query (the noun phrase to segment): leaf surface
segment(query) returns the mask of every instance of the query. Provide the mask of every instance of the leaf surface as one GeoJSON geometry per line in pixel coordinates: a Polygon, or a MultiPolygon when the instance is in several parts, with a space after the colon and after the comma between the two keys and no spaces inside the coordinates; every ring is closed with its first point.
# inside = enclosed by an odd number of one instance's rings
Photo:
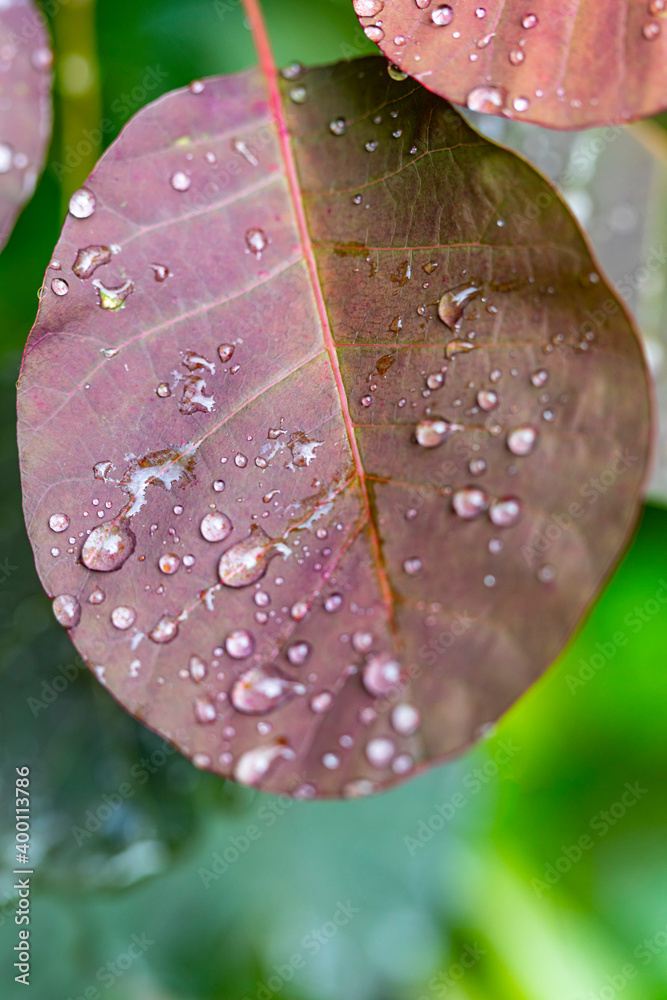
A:
{"type": "Polygon", "coordinates": [[[310,71],[284,81],[273,107],[260,71],[207,81],[168,95],[141,111],[101,160],[86,185],[92,215],[68,219],[55,253],[68,277],[65,295],[47,289],[26,349],[19,389],[19,430],[25,513],[40,576],[78,650],[119,701],[201,765],[250,784],[301,796],[366,794],[469,746],[532,683],[561,650],[633,528],[648,452],[649,405],[644,362],[632,325],[596,269],[580,232],[554,190],[522,160],[475,134],[448,105],[411,81],[393,81],[380,57],[310,71]]]}
{"type": "Polygon", "coordinates": [[[522,0],[490,0],[481,5],[460,0],[444,4],[429,0],[352,0],[366,34],[378,44],[387,57],[436,94],[477,111],[529,121],[554,128],[579,129],[601,124],[610,125],[653,115],[667,107],[667,4],[662,0],[548,0],[530,5],[522,0]]]}
{"type": "Polygon", "coordinates": [[[51,102],[51,71],[52,56],[44,17],[31,0],[7,0],[0,8],[0,249],[6,244],[21,207],[31,196],[44,163],[51,132],[52,115],[51,102]]]}

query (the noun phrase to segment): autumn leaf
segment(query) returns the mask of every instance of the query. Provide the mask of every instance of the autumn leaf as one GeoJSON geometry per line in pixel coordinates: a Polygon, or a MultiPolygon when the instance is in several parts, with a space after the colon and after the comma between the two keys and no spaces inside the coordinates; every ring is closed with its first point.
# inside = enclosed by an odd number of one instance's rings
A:
{"type": "Polygon", "coordinates": [[[649,450],[649,398],[642,354],[630,321],[599,271],[573,218],[552,187],[524,161],[477,135],[450,106],[374,57],[307,71],[293,66],[277,82],[263,48],[263,69],[192,84],[142,109],[105,154],[76,198],[55,253],[63,269],[47,272],[44,297],[27,345],[19,387],[19,434],[26,519],[41,580],[81,655],[118,700],[201,766],[250,784],[303,797],[367,795],[467,748],[527,689],[560,652],[616,560],[634,525],[649,450]]]}
{"type": "Polygon", "coordinates": [[[483,5],[459,0],[444,4],[428,0],[353,0],[353,5],[368,38],[377,43],[390,60],[436,94],[473,110],[529,121],[552,128],[579,129],[603,124],[611,125],[653,115],[667,107],[667,0],[544,0],[531,6],[523,0],[483,0],[483,5]]]}
{"type": "Polygon", "coordinates": [[[8,0],[0,6],[0,144],[0,249],[6,244],[21,207],[31,196],[44,163],[51,132],[51,69],[52,57],[44,17],[31,0],[8,0]]]}

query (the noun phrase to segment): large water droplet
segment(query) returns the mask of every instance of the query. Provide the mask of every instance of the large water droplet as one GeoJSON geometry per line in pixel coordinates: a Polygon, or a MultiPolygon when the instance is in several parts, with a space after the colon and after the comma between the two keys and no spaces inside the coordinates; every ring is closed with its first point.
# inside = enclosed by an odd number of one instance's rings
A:
{"type": "Polygon", "coordinates": [[[243,587],[258,581],[265,573],[273,551],[273,540],[259,527],[253,526],[249,535],[244,539],[234,545],[223,553],[218,563],[218,575],[221,582],[227,587],[243,587]]]}
{"type": "Polygon", "coordinates": [[[56,597],[53,601],[52,606],[54,615],[57,621],[64,627],[68,629],[74,627],[79,623],[81,615],[81,607],[78,600],[74,595],[63,594],[56,597]]]}
{"type": "Polygon", "coordinates": [[[284,678],[267,674],[263,669],[258,667],[247,670],[237,679],[233,686],[230,697],[231,703],[236,710],[246,714],[262,714],[273,710],[283,703],[292,693],[305,693],[304,685],[296,684],[284,678]]]}
{"type": "Polygon", "coordinates": [[[384,0],[353,0],[353,6],[356,14],[360,17],[375,17],[383,10],[384,4],[384,0]]]}
{"type": "Polygon", "coordinates": [[[100,266],[109,263],[111,259],[111,251],[109,247],[101,245],[93,245],[78,250],[76,258],[72,268],[75,275],[81,279],[85,279],[90,278],[96,269],[100,266]]]}
{"type": "Polygon", "coordinates": [[[200,524],[200,531],[203,538],[210,542],[220,542],[225,540],[231,534],[233,527],[231,519],[221,512],[217,511],[213,511],[205,515],[200,524]]]}
{"type": "Polygon", "coordinates": [[[415,429],[415,436],[417,443],[423,447],[428,448],[436,447],[448,439],[454,432],[464,430],[463,426],[458,424],[452,423],[440,417],[435,417],[431,418],[425,418],[418,423],[415,429]]]}
{"type": "Polygon", "coordinates": [[[180,565],[180,560],[179,556],[173,553],[166,553],[161,555],[158,561],[158,565],[161,572],[167,575],[172,575],[177,572],[180,565]]]}
{"type": "Polygon", "coordinates": [[[163,616],[156,624],[154,628],[148,633],[148,637],[157,644],[164,644],[173,640],[178,633],[178,623],[167,616],[163,616]]]}
{"type": "Polygon", "coordinates": [[[124,522],[110,522],[100,525],[93,529],[83,546],[81,556],[81,560],[86,567],[94,571],[107,572],[117,570],[124,563],[134,550],[136,542],[134,534],[124,522]]]}
{"type": "Polygon", "coordinates": [[[84,219],[93,215],[96,205],[96,198],[93,192],[87,188],[83,187],[73,193],[69,201],[69,210],[70,214],[79,219],[84,219]]]}
{"type": "Polygon", "coordinates": [[[250,785],[257,784],[267,773],[272,765],[281,758],[290,760],[295,758],[296,754],[286,743],[277,741],[248,750],[240,756],[234,769],[234,776],[237,781],[250,785]]]}
{"type": "Polygon", "coordinates": [[[472,519],[489,508],[489,497],[483,490],[473,487],[466,487],[454,493],[452,497],[452,503],[455,513],[460,517],[464,519],[472,519]]]}
{"type": "Polygon", "coordinates": [[[229,656],[235,659],[246,659],[253,653],[255,646],[255,642],[253,636],[246,629],[239,629],[231,632],[226,638],[224,642],[225,649],[229,656]]]}
{"type": "Polygon", "coordinates": [[[525,456],[529,454],[533,451],[538,434],[535,428],[529,425],[522,425],[509,432],[507,436],[507,445],[509,449],[514,455],[521,456],[525,456]]]}
{"type": "Polygon", "coordinates": [[[69,285],[64,279],[56,278],[51,281],[51,289],[55,294],[59,296],[63,296],[67,294],[69,290],[69,285]]]}
{"type": "Polygon", "coordinates": [[[364,32],[369,39],[377,44],[383,40],[384,36],[384,31],[380,25],[372,25],[364,28],[364,32]]]}

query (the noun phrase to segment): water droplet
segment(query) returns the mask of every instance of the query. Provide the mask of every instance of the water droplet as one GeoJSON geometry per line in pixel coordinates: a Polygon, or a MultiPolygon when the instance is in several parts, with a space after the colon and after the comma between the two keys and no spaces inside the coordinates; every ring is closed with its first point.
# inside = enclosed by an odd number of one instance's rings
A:
{"type": "Polygon", "coordinates": [[[528,98],[524,96],[519,96],[513,99],[513,108],[518,112],[525,112],[530,107],[530,102],[528,98]]]}
{"type": "Polygon", "coordinates": [[[158,385],[156,389],[156,394],[161,398],[166,398],[171,396],[171,391],[169,385],[164,382],[158,385]]]}
{"type": "Polygon", "coordinates": [[[202,93],[205,87],[204,83],[200,80],[193,80],[189,85],[190,92],[196,95],[202,93]]]}
{"type": "Polygon", "coordinates": [[[452,502],[454,510],[458,516],[464,519],[472,519],[489,508],[489,497],[483,490],[472,487],[466,487],[454,493],[452,497],[452,502]]]}
{"type": "Polygon", "coordinates": [[[343,601],[342,595],[338,593],[335,593],[328,596],[324,601],[323,605],[325,610],[330,613],[337,612],[342,607],[343,601]]]}
{"type": "Polygon", "coordinates": [[[303,71],[303,66],[299,63],[295,61],[290,64],[281,70],[281,75],[284,79],[291,80],[297,79],[303,71]]]}
{"type": "Polygon", "coordinates": [[[455,432],[464,430],[463,426],[458,424],[452,423],[440,417],[426,418],[418,423],[415,429],[415,436],[417,443],[423,447],[428,448],[436,447],[445,441],[455,432]]]}
{"type": "Polygon", "coordinates": [[[511,64],[515,66],[520,65],[524,61],[525,57],[525,51],[521,48],[515,48],[510,51],[508,57],[511,64]]]}
{"type": "Polygon", "coordinates": [[[180,559],[175,553],[165,553],[159,558],[158,563],[160,571],[167,575],[171,575],[177,572],[180,565],[180,559]]]}
{"type": "Polygon", "coordinates": [[[497,526],[504,527],[508,527],[516,523],[520,516],[521,512],[521,503],[516,497],[505,497],[492,502],[489,512],[489,516],[492,522],[497,526]]]}
{"type": "Polygon", "coordinates": [[[253,636],[246,629],[239,629],[231,632],[224,641],[224,645],[228,655],[234,659],[244,659],[252,655],[255,645],[253,636]]]}
{"type": "Polygon", "coordinates": [[[414,706],[404,703],[396,706],[393,710],[391,716],[391,723],[396,732],[402,735],[411,735],[418,729],[420,722],[420,714],[414,706]]]}
{"type": "Polygon", "coordinates": [[[420,9],[426,9],[429,7],[431,0],[415,0],[416,6],[420,9]]]}
{"type": "Polygon", "coordinates": [[[323,754],[322,761],[324,767],[330,770],[334,770],[338,768],[340,764],[340,758],[337,754],[330,752],[323,754]]]}
{"type": "Polygon", "coordinates": [[[548,378],[548,372],[543,369],[537,371],[531,375],[531,383],[536,387],[541,387],[547,382],[548,378]]]}
{"type": "Polygon", "coordinates": [[[217,714],[215,705],[209,696],[204,695],[196,698],[193,705],[195,718],[198,723],[203,724],[210,724],[215,722],[217,714]]]}
{"type": "Polygon", "coordinates": [[[90,278],[99,266],[109,263],[111,259],[111,251],[109,247],[101,245],[91,245],[78,251],[72,269],[75,275],[83,280],[90,278]]]}
{"type": "Polygon", "coordinates": [[[127,630],[133,625],[136,619],[136,612],[133,608],[126,606],[118,606],[113,609],[110,616],[113,626],[119,630],[127,630]]]}
{"type": "Polygon", "coordinates": [[[235,682],[232,688],[230,699],[231,703],[236,710],[246,714],[261,714],[272,711],[287,699],[291,693],[303,693],[303,685],[297,685],[284,678],[269,675],[261,668],[257,667],[245,671],[235,682]]]}
{"type": "Polygon", "coordinates": [[[454,16],[454,12],[450,5],[441,5],[432,11],[431,18],[432,23],[437,26],[445,26],[450,24],[454,16]]]}
{"type": "Polygon", "coordinates": [[[555,578],[556,574],[556,570],[554,566],[547,564],[538,569],[537,574],[537,578],[544,583],[552,582],[555,578]]]}
{"type": "Polygon", "coordinates": [[[248,249],[252,253],[259,258],[266,247],[268,243],[268,239],[262,229],[256,228],[251,228],[246,231],[245,238],[248,249]]]}
{"type": "Polygon", "coordinates": [[[501,539],[495,538],[491,538],[488,544],[489,553],[490,552],[493,554],[497,554],[503,549],[504,545],[501,539]]]}
{"type": "Polygon", "coordinates": [[[413,575],[419,573],[422,567],[422,563],[420,559],[416,557],[411,557],[413,558],[406,559],[403,564],[403,569],[406,574],[413,575]]]}
{"type": "Polygon", "coordinates": [[[374,639],[373,634],[366,631],[359,630],[354,632],[351,639],[353,648],[359,653],[366,653],[371,649],[374,639]]]}
{"type": "Polygon", "coordinates": [[[56,295],[60,296],[64,296],[69,290],[69,285],[64,279],[56,278],[51,281],[51,289],[56,295]]]}
{"type": "Polygon", "coordinates": [[[642,27],[642,34],[645,39],[650,41],[655,39],[661,34],[661,27],[658,21],[652,20],[648,20],[642,27]]]}
{"type": "Polygon", "coordinates": [[[484,585],[488,588],[494,587],[496,583],[496,579],[493,575],[489,574],[484,577],[483,581],[484,585]]]}
{"type": "Polygon", "coordinates": [[[290,608],[290,615],[293,620],[300,621],[306,616],[309,610],[309,605],[305,602],[297,602],[290,608]]]}
{"type": "Polygon", "coordinates": [[[455,355],[463,353],[468,353],[476,349],[476,345],[467,341],[455,340],[449,342],[446,346],[446,355],[448,359],[452,359],[455,355]]]}
{"type": "Polygon", "coordinates": [[[91,593],[88,598],[88,603],[92,605],[98,605],[104,602],[105,597],[105,593],[99,588],[95,588],[91,593]]]}
{"type": "Polygon", "coordinates": [[[220,359],[222,363],[226,363],[231,360],[235,349],[235,344],[230,344],[224,343],[219,345],[218,352],[220,359]]]}
{"type": "Polygon", "coordinates": [[[123,307],[126,299],[134,290],[134,283],[129,279],[125,281],[122,285],[115,288],[108,288],[98,279],[93,279],[92,284],[96,288],[98,297],[98,303],[101,308],[109,310],[116,310],[123,307]]]}
{"type": "Polygon", "coordinates": [[[362,672],[362,681],[365,688],[370,694],[376,697],[382,697],[397,689],[401,679],[401,665],[387,653],[373,654],[368,657],[362,672]]]}
{"type": "Polygon", "coordinates": [[[532,452],[538,435],[536,429],[529,425],[522,425],[509,432],[507,436],[507,445],[509,449],[514,455],[521,456],[526,456],[532,452]]]}
{"type": "Polygon", "coordinates": [[[538,17],[533,13],[525,15],[522,21],[522,25],[524,29],[528,30],[534,27],[538,24],[538,17]]]}
{"type": "Polygon", "coordinates": [[[369,407],[372,403],[373,401],[371,395],[367,395],[362,397],[360,401],[361,405],[365,407],[369,407]]]}
{"type": "Polygon", "coordinates": [[[157,644],[163,644],[172,641],[178,633],[178,623],[164,615],[156,624],[154,628],[148,633],[148,637],[157,644]]]}
{"type": "Polygon", "coordinates": [[[205,677],[208,671],[207,664],[202,658],[197,655],[190,656],[188,667],[188,671],[191,678],[195,683],[200,683],[205,677]]]}
{"type": "Polygon", "coordinates": [[[373,42],[378,43],[384,38],[384,32],[381,26],[377,25],[372,25],[363,29],[367,37],[373,42]]]}
{"type": "Polygon", "coordinates": [[[214,511],[205,515],[200,524],[200,531],[202,536],[206,541],[213,542],[220,542],[225,540],[231,534],[233,527],[231,520],[224,514],[218,511],[214,511]]]}
{"type": "Polygon", "coordinates": [[[323,691],[314,696],[309,703],[311,710],[317,714],[322,714],[330,709],[334,700],[333,695],[327,691],[323,691]]]}
{"type": "Polygon", "coordinates": [[[68,629],[75,627],[79,623],[81,615],[81,607],[78,600],[74,595],[63,594],[54,598],[52,605],[54,615],[57,621],[64,627],[68,629]]]}
{"type": "Polygon", "coordinates": [[[289,96],[294,103],[301,104],[305,103],[307,99],[307,92],[305,86],[300,85],[290,89],[289,96]]]}
{"type": "Polygon", "coordinates": [[[476,476],[483,474],[487,469],[486,462],[482,459],[471,459],[469,462],[468,467],[471,474],[476,476]]]}
{"type": "Polygon", "coordinates": [[[344,134],[346,130],[346,121],[342,118],[338,118],[331,121],[329,125],[329,128],[333,135],[340,136],[344,134]]]}
{"type": "Polygon", "coordinates": [[[49,521],[49,526],[53,532],[61,532],[66,530],[69,525],[70,521],[69,517],[63,513],[58,513],[50,516],[49,521]]]}
{"type": "Polygon", "coordinates": [[[191,187],[191,177],[186,172],[178,170],[173,173],[170,178],[170,183],[173,189],[179,192],[185,192],[191,187]]]}
{"type": "Polygon", "coordinates": [[[91,532],[82,548],[81,559],[84,565],[91,570],[106,572],[117,570],[134,551],[136,540],[134,535],[130,528],[123,522],[117,523],[110,522],[96,526],[91,532]]]}
{"type": "Polygon", "coordinates": [[[281,758],[291,760],[296,756],[293,750],[286,743],[277,741],[248,750],[240,756],[234,770],[234,776],[237,781],[249,785],[257,784],[267,773],[272,765],[281,758]]]}
{"type": "Polygon", "coordinates": [[[426,380],[427,387],[434,391],[440,388],[444,385],[444,372],[437,372],[429,375],[426,380]]]}
{"type": "Polygon", "coordinates": [[[444,293],[438,303],[438,314],[443,323],[452,329],[461,318],[466,305],[481,292],[480,285],[473,283],[467,283],[444,293]]]}
{"type": "Polygon", "coordinates": [[[650,0],[648,7],[649,14],[656,15],[667,10],[667,0],[650,0]]]}
{"type": "Polygon", "coordinates": [[[477,395],[477,402],[480,408],[487,412],[490,412],[497,407],[499,399],[497,393],[491,390],[480,390],[477,395]]]}
{"type": "Polygon", "coordinates": [[[481,7],[477,7],[475,11],[475,16],[480,19],[483,19],[486,15],[486,9],[481,7]]]}
{"type": "Polygon", "coordinates": [[[311,647],[309,643],[304,641],[299,641],[289,646],[286,652],[287,658],[292,665],[299,666],[303,665],[311,654],[311,647]]]}
{"type": "Polygon", "coordinates": [[[234,462],[237,467],[242,468],[246,468],[248,460],[246,456],[240,453],[237,453],[234,458],[234,462]]]}
{"type": "Polygon", "coordinates": [[[96,199],[94,193],[87,188],[83,187],[73,193],[69,201],[69,211],[72,216],[80,219],[84,219],[93,215],[96,205],[96,199]]]}
{"type": "Polygon", "coordinates": [[[379,737],[369,741],[366,747],[365,754],[367,759],[371,765],[377,768],[387,767],[394,755],[395,751],[394,743],[391,739],[384,737],[379,737]]]}
{"type": "Polygon", "coordinates": [[[503,89],[495,86],[480,86],[473,89],[468,95],[466,101],[467,106],[470,110],[482,113],[488,113],[493,114],[498,112],[504,106],[505,100],[505,93],[503,89]]]}
{"type": "Polygon", "coordinates": [[[365,143],[365,148],[368,153],[373,152],[377,149],[379,144],[377,140],[373,140],[365,143]]]}
{"type": "MultiPolygon", "coordinates": [[[[408,74],[406,73],[393,63],[389,62],[387,69],[388,74],[393,81],[401,82],[407,79],[408,74]]],[[[392,134],[396,137],[400,136],[401,132],[399,129],[397,135],[396,131],[392,134]]],[[[403,40],[403,45],[405,40],[403,40]]]]}
{"type": "Polygon", "coordinates": [[[254,526],[247,537],[234,545],[223,553],[218,564],[218,575],[221,582],[226,586],[238,588],[246,586],[259,580],[266,571],[273,546],[273,541],[261,528],[254,526]]]}
{"type": "Polygon", "coordinates": [[[384,4],[384,0],[353,0],[353,6],[356,14],[360,17],[375,17],[383,10],[384,4]]]}

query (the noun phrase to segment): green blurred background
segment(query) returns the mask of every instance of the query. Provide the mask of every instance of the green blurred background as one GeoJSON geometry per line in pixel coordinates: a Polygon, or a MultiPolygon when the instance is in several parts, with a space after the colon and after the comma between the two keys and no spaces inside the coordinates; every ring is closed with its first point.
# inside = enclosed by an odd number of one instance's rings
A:
{"type": "MultiPolygon", "coordinates": [[[[38,582],[22,519],[15,440],[14,396],[21,351],[37,308],[37,293],[70,197],[132,112],[162,93],[202,76],[244,69],[255,60],[239,0],[44,1],[57,53],[55,134],[46,171],[0,259],[1,507],[0,520],[0,837],[0,997],[24,996],[26,988],[14,983],[13,768],[27,763],[32,769],[33,821],[32,1000],[198,1000],[300,998],[311,1000],[613,1000],[663,1000],[667,997],[666,606],[655,599],[666,576],[666,510],[648,506],[633,544],[575,643],[475,751],[375,799],[334,803],[292,802],[258,794],[198,771],[125,713],[79,663],[38,582]],[[133,794],[117,795],[124,782],[133,794]]],[[[375,50],[359,29],[349,0],[264,0],[277,61],[326,62],[375,50]]]]}

